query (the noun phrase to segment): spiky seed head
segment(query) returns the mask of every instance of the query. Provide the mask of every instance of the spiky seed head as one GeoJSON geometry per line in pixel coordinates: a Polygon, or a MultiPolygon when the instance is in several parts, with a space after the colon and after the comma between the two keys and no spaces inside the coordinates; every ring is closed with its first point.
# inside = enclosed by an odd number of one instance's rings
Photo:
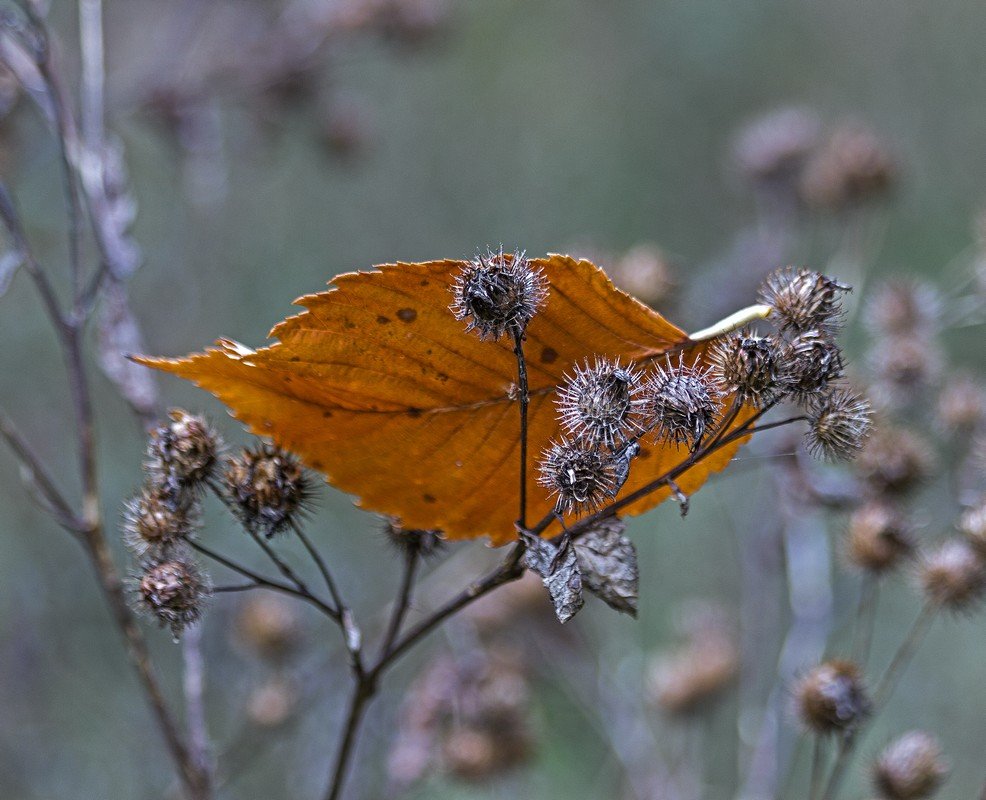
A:
{"type": "Polygon", "coordinates": [[[573,375],[567,377],[558,390],[557,408],[563,428],[571,437],[584,439],[591,444],[613,448],[641,430],[641,401],[639,397],[642,385],[639,373],[632,364],[623,367],[618,359],[613,360],[596,356],[592,364],[587,360],[581,365],[575,364],[573,375]]]}
{"type": "Polygon", "coordinates": [[[750,180],[758,183],[785,180],[796,176],[803,166],[805,160],[817,143],[820,126],[817,116],[810,108],[788,107],[776,110],[758,118],[745,125],[736,138],[733,148],[734,159],[740,169],[750,180]]]}
{"type": "Polygon", "coordinates": [[[871,501],[852,513],[846,535],[845,556],[849,562],[863,570],[876,574],[883,574],[894,569],[913,553],[910,528],[901,513],[884,502],[871,501]]]}
{"type": "Polygon", "coordinates": [[[124,540],[128,547],[139,556],[151,551],[162,552],[187,540],[198,525],[198,502],[193,498],[175,494],[160,485],[143,486],[136,496],[127,501],[124,511],[124,540]]]}
{"type": "Polygon", "coordinates": [[[886,395],[888,403],[892,405],[907,405],[913,402],[917,393],[933,385],[943,361],[940,349],[930,340],[924,337],[899,335],[878,340],[869,353],[868,360],[880,391],[886,395]]]}
{"type": "Polygon", "coordinates": [[[710,351],[711,375],[726,395],[734,395],[739,399],[761,408],[776,399],[783,391],[780,370],[780,344],[774,337],[760,337],[748,331],[720,338],[710,351]]]}
{"type": "Polygon", "coordinates": [[[547,281],[541,269],[534,266],[522,252],[504,254],[502,249],[478,255],[459,270],[452,285],[453,301],[450,308],[456,319],[467,321],[466,331],[475,330],[481,339],[497,340],[512,329],[522,332],[544,303],[547,296],[547,281]]]}
{"type": "Polygon", "coordinates": [[[174,493],[198,486],[213,475],[222,445],[220,438],[204,417],[176,408],[169,412],[170,422],[160,426],[153,431],[148,441],[148,469],[153,479],[174,493]]]}
{"type": "Polygon", "coordinates": [[[871,131],[856,124],[846,124],[834,130],[827,142],[815,153],[805,168],[801,182],[801,193],[807,205],[834,211],[850,207],[885,194],[896,180],[898,171],[894,160],[883,141],[871,131]]]}
{"type": "Polygon", "coordinates": [[[649,426],[653,428],[658,439],[695,448],[707,430],[713,425],[720,408],[722,393],[712,376],[710,369],[685,364],[680,357],[676,364],[668,357],[664,365],[659,365],[646,382],[644,390],[644,414],[649,426]]]}
{"type": "Polygon", "coordinates": [[[841,349],[830,335],[818,329],[798,333],[784,346],[781,359],[782,381],[786,390],[797,401],[803,403],[808,402],[828,389],[830,383],[843,375],[844,365],[841,349]]]}
{"type": "Polygon", "coordinates": [[[440,530],[412,529],[403,527],[397,518],[391,517],[386,519],[384,526],[384,533],[388,542],[400,553],[406,555],[416,555],[426,558],[441,552],[446,545],[440,530]]]}
{"type": "Polygon", "coordinates": [[[986,498],[975,505],[963,511],[959,519],[958,528],[982,558],[986,559],[986,498]]]}
{"type": "Polygon", "coordinates": [[[248,650],[266,660],[277,663],[282,661],[298,650],[303,638],[302,627],[294,604],[284,597],[271,593],[256,593],[247,599],[238,610],[235,623],[236,639],[248,650]]]}
{"type": "Polygon", "coordinates": [[[613,466],[608,456],[599,449],[584,442],[563,438],[552,443],[543,453],[539,466],[538,482],[556,498],[555,511],[564,514],[574,513],[579,514],[599,508],[615,491],[615,478],[613,466]]]}
{"type": "Polygon", "coordinates": [[[775,319],[780,330],[797,333],[818,330],[831,334],[840,326],[842,311],[842,294],[849,292],[851,288],[817,272],[803,268],[789,267],[776,271],[767,278],[760,289],[760,301],[772,309],[771,318],[775,319]]]}
{"type": "Polygon", "coordinates": [[[873,769],[874,783],[881,797],[887,800],[922,800],[931,796],[938,790],[948,775],[949,767],[936,738],[926,732],[916,730],[905,733],[887,746],[875,761],[873,769]]]}
{"type": "Polygon", "coordinates": [[[859,667],[849,660],[834,659],[822,663],[803,675],[795,686],[794,695],[798,716],[807,728],[818,734],[842,733],[854,731],[869,713],[871,705],[859,667]]]}
{"type": "Polygon", "coordinates": [[[940,426],[949,432],[971,432],[982,422],[986,413],[986,394],[982,385],[968,374],[961,374],[947,381],[938,399],[937,413],[940,426]]]}
{"type": "Polygon", "coordinates": [[[165,560],[151,560],[144,563],[137,587],[138,600],[142,610],[154,617],[163,627],[167,624],[176,640],[184,629],[200,620],[204,602],[209,593],[208,583],[191,559],[183,555],[176,555],[165,560]]]}
{"type": "Polygon", "coordinates": [[[264,443],[255,448],[244,448],[240,453],[226,461],[222,477],[223,490],[230,504],[245,525],[268,538],[284,530],[299,518],[312,494],[311,481],[298,460],[294,455],[272,444],[264,443]]]}
{"type": "Polygon", "coordinates": [[[876,427],[854,463],[860,476],[877,492],[896,494],[905,492],[926,479],[933,470],[935,462],[934,452],[930,444],[909,429],[887,426],[876,427]]]}
{"type": "Polygon", "coordinates": [[[883,283],[872,294],[863,311],[862,319],[876,335],[890,337],[903,336],[927,337],[933,334],[938,326],[942,303],[935,289],[925,284],[906,279],[899,279],[883,283]]]}
{"type": "Polygon", "coordinates": [[[967,610],[977,603],[986,592],[986,569],[980,555],[967,540],[960,538],[950,538],[922,557],[918,573],[920,583],[926,599],[933,604],[955,611],[967,610]]]}
{"type": "Polygon", "coordinates": [[[871,431],[871,406],[867,400],[852,392],[844,390],[836,390],[817,399],[810,408],[808,426],[805,436],[806,447],[813,456],[833,460],[847,460],[853,458],[862,448],[871,431]]]}

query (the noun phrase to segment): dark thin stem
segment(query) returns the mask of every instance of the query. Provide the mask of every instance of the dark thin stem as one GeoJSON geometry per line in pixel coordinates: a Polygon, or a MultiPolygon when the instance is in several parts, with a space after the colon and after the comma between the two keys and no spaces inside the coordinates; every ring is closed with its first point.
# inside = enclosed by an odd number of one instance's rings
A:
{"type": "Polygon", "coordinates": [[[514,340],[514,353],[517,359],[519,404],[520,408],[520,438],[519,493],[519,514],[518,523],[521,528],[526,528],[526,516],[528,425],[529,390],[527,368],[523,345],[524,338],[523,331],[518,327],[514,327],[512,331],[514,340]]]}
{"type": "Polygon", "coordinates": [[[523,573],[523,568],[520,563],[524,550],[523,545],[518,543],[507,558],[497,567],[485,576],[476,581],[412,628],[390,648],[388,652],[380,659],[371,671],[372,675],[379,675],[405,652],[445,620],[463,608],[502,585],[520,578],[523,573]]]}
{"type": "Polygon", "coordinates": [[[926,603],[913,624],[907,636],[898,649],[890,664],[880,680],[874,692],[874,706],[879,709],[883,707],[896,687],[897,683],[929,630],[939,608],[932,603],[926,603]]]}
{"type": "Polygon", "coordinates": [[[868,572],[863,577],[854,628],[852,651],[854,661],[865,670],[869,658],[874,630],[879,591],[878,577],[868,572]]]}
{"type": "Polygon", "coordinates": [[[363,676],[356,679],[350,699],[342,737],[333,766],[331,781],[325,797],[326,800],[338,800],[341,796],[358,731],[368,703],[375,692],[375,684],[363,676]]]}
{"type": "MultiPolygon", "coordinates": [[[[199,542],[193,540],[188,543],[196,551],[235,572],[253,581],[256,586],[265,588],[302,598],[319,609],[333,620],[338,621],[337,611],[309,592],[303,591],[289,584],[265,577],[242,565],[212,550],[199,542]]],[[[231,587],[213,591],[234,591],[231,587]]],[[[243,586],[234,590],[241,591],[251,587],[243,586]]]]}
{"type": "Polygon", "coordinates": [[[938,611],[938,606],[927,602],[923,607],[874,690],[873,713],[858,729],[844,739],[841,746],[821,800],[834,800],[850,765],[858,743],[861,739],[867,724],[882,710],[896,686],[899,679],[910,662],[931,626],[938,611]]]}
{"type": "Polygon", "coordinates": [[[824,744],[822,736],[816,735],[814,739],[813,752],[811,770],[809,800],[817,800],[821,787],[822,783],[824,759],[824,744]]]}
{"type": "Polygon", "coordinates": [[[249,583],[213,586],[211,590],[213,594],[224,593],[235,593],[253,590],[261,588],[266,588],[262,585],[255,582],[251,582],[249,583]]]}
{"type": "Polygon", "coordinates": [[[291,520],[291,526],[311,557],[322,576],[338,612],[340,616],[347,607],[343,600],[336,584],[324,559],[297,521],[291,520]]]}
{"type": "Polygon", "coordinates": [[[72,282],[74,303],[81,301],[83,286],[82,243],[84,218],[77,172],[70,151],[70,143],[77,141],[73,119],[69,111],[69,103],[54,64],[51,39],[45,20],[37,13],[32,2],[21,2],[21,8],[25,11],[41,45],[35,53],[37,66],[46,85],[51,103],[51,110],[62,163],[64,186],[69,224],[69,263],[72,282]]]}
{"type": "Polygon", "coordinates": [[[47,511],[54,515],[59,524],[76,534],[82,532],[85,527],[84,522],[78,518],[71,506],[58,489],[37,456],[6,415],[0,411],[0,435],[5,441],[25,470],[29,471],[31,484],[37,492],[47,511]]]}
{"type": "Polygon", "coordinates": [[[415,549],[407,553],[404,562],[404,566],[400,588],[392,610],[387,630],[381,644],[378,660],[384,659],[390,651],[399,634],[403,622],[410,605],[419,557],[419,552],[415,549]]]}

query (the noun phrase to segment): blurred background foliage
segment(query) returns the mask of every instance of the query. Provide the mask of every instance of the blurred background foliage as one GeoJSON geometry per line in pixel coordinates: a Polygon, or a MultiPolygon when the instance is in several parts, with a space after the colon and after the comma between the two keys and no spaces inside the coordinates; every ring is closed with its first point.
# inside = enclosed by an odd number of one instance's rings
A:
{"type": "MultiPolygon", "coordinates": [[[[275,2],[129,2],[106,4],[109,125],[122,138],[138,211],[134,231],[145,259],[130,288],[150,353],[183,354],[222,334],[258,346],[295,296],[321,289],[334,274],[387,261],[469,256],[486,244],[608,256],[650,241],[662,249],[679,284],[673,321],[695,328],[754,297],[725,291],[748,242],[762,234],[755,198],[729,157],[734,135],[751,117],[790,103],[813,107],[826,126],[850,117],[881,133],[899,164],[900,180],[890,200],[867,212],[868,239],[845,256],[842,229],[822,221],[746,258],[759,272],[787,261],[847,272],[861,294],[878,275],[910,274],[946,281],[946,265],[974,245],[973,218],[985,194],[986,5],[969,2],[880,2],[763,0],[747,3],[560,0],[408,3],[413,15],[334,37],[304,78],[260,90],[250,81],[250,60],[275,19],[275,2]],[[195,83],[217,52],[237,61],[241,84],[225,64],[180,115],[171,89],[195,83]]],[[[160,797],[171,771],[80,550],[25,498],[11,458],[0,460],[0,796],[14,798],[160,797]]],[[[561,633],[517,617],[518,633],[535,631],[547,665],[555,658],[571,667],[530,675],[533,755],[526,765],[489,784],[432,777],[412,797],[614,797],[623,770],[593,709],[602,678],[631,695],[648,655],[679,640],[682,600],[717,600],[740,621],[749,574],[779,575],[770,507],[777,489],[760,451],[751,451],[695,498],[686,521],[670,506],[631,523],[642,568],[640,620],[633,622],[594,604],[561,633]]],[[[213,734],[239,766],[221,797],[315,797],[324,781],[347,677],[334,632],[301,609],[298,621],[307,643],[287,666],[264,667],[242,645],[235,597],[219,597],[204,621],[213,734]],[[305,705],[302,717],[276,713],[280,701],[305,705]]],[[[955,769],[942,797],[971,798],[982,788],[986,649],[980,617],[938,625],[865,745],[864,756],[901,730],[920,725],[939,735],[955,769]]],[[[0,301],[2,401],[58,472],[70,477],[73,442],[59,356],[27,281],[21,276],[0,301]]],[[[778,640],[767,628],[762,639],[747,642],[741,684],[709,715],[677,724],[638,704],[617,733],[646,748],[637,717],[647,715],[672,764],[701,755],[706,767],[702,798],[732,798],[757,734],[755,708],[771,685],[778,640]]],[[[57,269],[64,263],[64,216],[57,147],[24,102],[0,130],[0,162],[44,261],[57,269]]],[[[349,498],[325,487],[311,531],[328,554],[352,603],[368,621],[398,577],[374,518],[354,510],[349,498]]],[[[469,625],[457,622],[400,665],[371,714],[352,788],[354,796],[386,796],[385,757],[405,690],[440,646],[471,647],[469,625]]],[[[144,435],[109,385],[98,386],[105,502],[115,510],[138,482],[144,435]]],[[[876,662],[886,659],[920,603],[902,580],[885,594],[876,630],[876,662]]],[[[431,576],[421,602],[457,590],[491,554],[467,543],[431,576]]],[[[165,400],[210,413],[232,442],[244,438],[211,397],[168,380],[165,400]]],[[[77,75],[73,4],[59,3],[51,10],[68,76],[77,75]]],[[[954,360],[982,369],[981,327],[951,333],[946,343],[954,360]]],[[[179,690],[180,653],[166,632],[151,633],[170,690],[179,690]]],[[[207,536],[246,558],[256,556],[217,513],[207,536]]],[[[929,529],[946,528],[954,514],[932,490],[921,512],[929,529]]],[[[844,609],[854,604],[859,581],[839,574],[833,597],[844,609]]],[[[797,731],[786,714],[779,735],[792,741],[797,731]]],[[[861,797],[866,773],[855,771],[851,790],[861,797]]],[[[768,605],[762,612],[784,623],[786,609],[768,605]]]]}

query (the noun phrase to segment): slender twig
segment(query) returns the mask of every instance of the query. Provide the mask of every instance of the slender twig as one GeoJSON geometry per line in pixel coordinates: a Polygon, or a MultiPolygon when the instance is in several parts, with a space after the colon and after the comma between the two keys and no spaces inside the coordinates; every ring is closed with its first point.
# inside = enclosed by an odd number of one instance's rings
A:
{"type": "Polygon", "coordinates": [[[512,330],[514,341],[514,352],[517,361],[518,379],[518,396],[520,411],[520,437],[519,444],[520,448],[519,469],[519,511],[518,524],[522,529],[526,528],[527,459],[528,439],[528,408],[530,398],[526,362],[523,345],[524,339],[523,331],[515,325],[512,330]]]}
{"type": "Polygon", "coordinates": [[[925,604],[896,652],[873,693],[873,713],[854,732],[843,740],[828,780],[822,800],[833,800],[836,796],[867,725],[885,705],[896,686],[900,677],[910,662],[931,626],[939,607],[930,602],[925,604]]]}
{"type": "Polygon", "coordinates": [[[76,534],[81,533],[85,526],[63,495],[55,486],[53,481],[37,456],[6,414],[0,411],[0,435],[26,471],[30,473],[30,481],[33,489],[37,491],[46,508],[62,526],[76,534]]]}
{"type": "Polygon", "coordinates": [[[262,585],[255,582],[248,582],[250,583],[238,584],[234,584],[214,586],[211,589],[212,593],[216,594],[223,593],[233,593],[249,591],[262,588],[266,588],[262,585]]]}
{"type": "Polygon", "coordinates": [[[473,583],[413,627],[399,639],[371,670],[378,675],[391,665],[405,652],[450,616],[496,588],[520,578],[523,573],[520,561],[524,551],[522,544],[518,543],[505,560],[488,574],[473,583]]]}
{"type": "Polygon", "coordinates": [[[824,744],[823,737],[815,734],[814,741],[811,771],[809,800],[817,800],[822,785],[824,758],[824,744]]]}
{"type": "Polygon", "coordinates": [[[342,614],[347,607],[343,601],[337,586],[325,561],[321,554],[296,520],[292,519],[291,527],[306,549],[321,574],[338,612],[342,614]]]}
{"type": "Polygon", "coordinates": [[[182,648],[184,668],[183,683],[183,692],[185,697],[186,717],[190,755],[202,776],[202,790],[205,795],[210,794],[213,781],[212,759],[206,719],[204,695],[205,687],[205,669],[201,646],[202,629],[200,625],[192,625],[184,633],[182,639],[182,648]]]}
{"type": "Polygon", "coordinates": [[[75,302],[80,301],[83,293],[82,243],[84,218],[77,175],[73,159],[72,147],[77,138],[69,103],[62,85],[59,73],[55,67],[52,42],[45,20],[37,11],[33,3],[28,0],[20,3],[37,37],[38,46],[35,52],[36,62],[49,94],[62,167],[67,210],[69,221],[69,265],[75,302]]]}
{"type": "Polygon", "coordinates": [[[401,584],[396,601],[393,606],[386,633],[383,638],[378,659],[381,660],[386,657],[400,632],[402,624],[410,605],[419,557],[418,549],[412,549],[405,556],[401,584]]]}
{"type": "Polygon", "coordinates": [[[879,591],[879,582],[878,577],[868,572],[863,577],[854,625],[852,652],[854,661],[864,669],[869,659],[874,630],[879,591]]]}
{"type": "MultiPolygon", "coordinates": [[[[244,566],[214,551],[197,541],[192,540],[188,543],[196,551],[235,572],[251,580],[257,586],[280,592],[298,597],[313,605],[332,619],[338,621],[336,610],[310,592],[305,592],[294,586],[263,576],[244,566]]],[[[233,589],[218,589],[214,591],[233,591],[233,589]]],[[[235,590],[244,590],[252,587],[242,587],[235,590]]]]}
{"type": "Polygon", "coordinates": [[[353,691],[351,695],[341,741],[334,761],[329,788],[325,796],[326,800],[336,800],[340,798],[358,731],[368,703],[376,689],[375,682],[368,680],[365,675],[356,678],[353,691]]]}

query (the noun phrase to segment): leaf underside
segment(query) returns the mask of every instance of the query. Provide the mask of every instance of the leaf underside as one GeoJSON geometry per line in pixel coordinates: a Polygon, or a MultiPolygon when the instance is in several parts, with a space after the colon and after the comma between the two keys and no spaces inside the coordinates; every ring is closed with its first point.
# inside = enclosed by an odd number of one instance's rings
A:
{"type": "MultiPolygon", "coordinates": [[[[517,368],[511,341],[485,342],[466,332],[448,309],[453,279],[463,262],[450,260],[421,263],[398,263],[336,277],[331,290],[298,298],[305,311],[276,325],[269,335],[279,341],[255,351],[229,340],[181,359],[138,357],[140,363],[181,376],[217,396],[253,433],[268,437],[296,454],[337,488],[357,496],[360,508],[398,517],[406,527],[440,529],[452,540],[487,536],[497,545],[516,539],[514,523],[518,516],[519,404],[513,399],[517,368]]],[[[531,392],[529,415],[528,520],[531,525],[551,510],[553,502],[536,482],[538,455],[559,432],[554,403],[556,387],[577,361],[597,355],[645,364],[668,353],[683,353],[686,363],[704,358],[706,350],[663,317],[613,286],[603,271],[590,262],[553,254],[531,263],[543,269],[550,286],[547,302],[528,327],[525,347],[531,392]]],[[[685,448],[648,440],[643,441],[622,494],[635,491],[687,457],[685,448]]],[[[681,490],[689,495],[731,460],[739,441],[711,455],[676,479],[681,490]]],[[[626,514],[639,514],[665,500],[669,492],[663,489],[627,507],[626,514]]]]}

